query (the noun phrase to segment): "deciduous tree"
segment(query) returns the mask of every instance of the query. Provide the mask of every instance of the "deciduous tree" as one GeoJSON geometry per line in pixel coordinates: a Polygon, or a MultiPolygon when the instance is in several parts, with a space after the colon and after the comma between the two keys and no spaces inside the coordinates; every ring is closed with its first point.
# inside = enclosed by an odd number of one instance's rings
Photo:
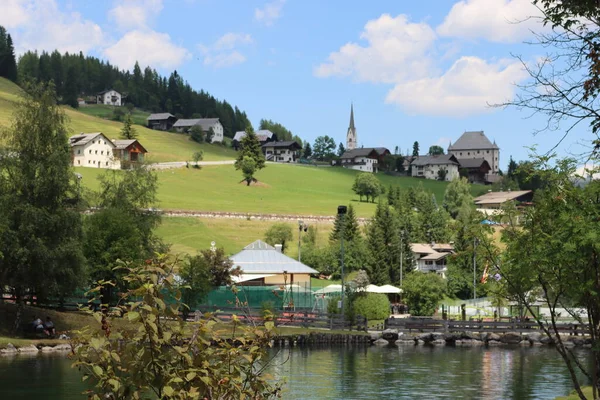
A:
{"type": "Polygon", "coordinates": [[[409,307],[411,315],[420,316],[431,316],[436,312],[439,303],[444,297],[446,290],[446,283],[437,273],[424,273],[416,271],[411,273],[405,278],[403,286],[403,296],[409,307]]]}
{"type": "Polygon", "coordinates": [[[293,236],[292,229],[290,225],[286,223],[275,223],[269,228],[265,234],[265,242],[271,245],[282,244],[282,252],[285,252],[289,246],[289,242],[293,240],[293,236]]]}

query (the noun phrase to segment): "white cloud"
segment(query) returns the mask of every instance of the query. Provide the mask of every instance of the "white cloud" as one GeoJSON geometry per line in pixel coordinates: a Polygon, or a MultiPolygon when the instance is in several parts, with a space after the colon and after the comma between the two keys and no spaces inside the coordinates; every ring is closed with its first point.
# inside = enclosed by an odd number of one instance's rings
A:
{"type": "Polygon", "coordinates": [[[451,138],[445,137],[440,137],[435,143],[435,145],[439,146],[445,149],[449,146],[451,142],[451,138]]]}
{"type": "Polygon", "coordinates": [[[100,27],[92,21],[84,19],[78,12],[61,12],[54,0],[22,1],[11,0],[7,1],[2,0],[0,7],[0,24],[7,26],[13,26],[13,33],[17,53],[22,53],[27,50],[41,50],[52,51],[56,49],[62,52],[87,52],[103,43],[103,33],[100,27]],[[15,18],[12,22],[6,23],[5,18],[15,18]]]}
{"type": "Polygon", "coordinates": [[[438,115],[462,117],[492,110],[487,105],[505,101],[512,98],[514,93],[514,83],[523,80],[527,75],[520,63],[511,61],[501,61],[494,63],[489,63],[477,57],[465,57],[458,59],[446,73],[441,76],[408,81],[399,83],[389,92],[385,102],[398,104],[409,113],[416,114],[438,115]]]}
{"type": "Polygon", "coordinates": [[[365,47],[355,43],[348,43],[344,45],[337,51],[330,54],[327,62],[322,64],[315,68],[314,72],[317,77],[329,77],[334,76],[351,77],[359,81],[394,83],[409,77],[422,76],[432,67],[432,59],[429,54],[436,37],[435,33],[430,26],[424,23],[410,23],[406,15],[399,15],[394,18],[387,14],[383,14],[379,19],[368,21],[360,37],[368,42],[365,47]]]}
{"type": "Polygon", "coordinates": [[[441,36],[471,39],[483,38],[495,42],[518,42],[531,35],[530,31],[534,29],[539,30],[541,27],[539,18],[542,13],[528,0],[463,0],[456,3],[452,8],[442,24],[437,27],[437,31],[441,36]]]}
{"type": "Polygon", "coordinates": [[[104,50],[104,53],[111,63],[118,65],[120,68],[129,69],[133,68],[137,60],[142,68],[149,65],[155,68],[163,68],[167,69],[174,68],[190,57],[190,53],[184,48],[177,45],[173,44],[169,35],[165,33],[161,33],[147,30],[135,30],[125,34],[118,42],[104,50]]]}
{"type": "Polygon", "coordinates": [[[213,44],[208,46],[203,44],[199,44],[198,47],[204,58],[204,64],[216,68],[225,68],[246,62],[246,56],[240,52],[239,47],[249,45],[254,42],[252,36],[248,34],[229,32],[217,39],[213,44]]]}
{"type": "Polygon", "coordinates": [[[31,1],[21,0],[3,0],[0,4],[0,25],[1,25],[8,29],[15,28],[29,21],[30,19],[30,9],[32,5],[31,1]]]}
{"type": "Polygon", "coordinates": [[[163,7],[163,0],[127,0],[123,1],[115,2],[115,6],[109,11],[109,18],[114,21],[121,30],[133,29],[138,29],[147,27],[153,18],[154,18],[159,14],[163,7]]]}
{"type": "Polygon", "coordinates": [[[255,8],[255,19],[260,22],[267,26],[270,26],[274,24],[274,22],[282,16],[283,7],[286,1],[287,0],[275,0],[268,3],[262,8],[255,8]]]}

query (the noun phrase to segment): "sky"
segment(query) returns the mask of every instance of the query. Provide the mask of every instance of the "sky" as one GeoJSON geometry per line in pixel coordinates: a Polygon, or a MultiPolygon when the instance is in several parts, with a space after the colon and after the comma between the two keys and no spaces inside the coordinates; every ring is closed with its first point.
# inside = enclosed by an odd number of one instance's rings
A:
{"type": "MultiPolygon", "coordinates": [[[[534,39],[533,32],[543,32],[545,28],[533,17],[540,13],[528,0],[327,0],[117,0],[91,1],[61,0],[1,0],[0,5],[0,22],[13,36],[17,54],[30,50],[81,52],[105,59],[123,69],[131,69],[137,59],[143,69],[147,64],[166,76],[175,68],[194,89],[202,89],[245,110],[256,128],[262,117],[279,122],[303,139],[313,142],[317,136],[327,135],[344,144],[349,121],[350,105],[354,104],[355,119],[359,144],[365,147],[385,146],[393,151],[397,145],[402,153],[412,152],[413,141],[419,141],[423,155],[431,145],[440,145],[445,148],[465,131],[481,130],[501,148],[501,167],[505,170],[510,155],[516,160],[527,159],[532,145],[541,154],[554,147],[562,136],[561,132],[534,133],[545,126],[545,118],[512,108],[489,107],[513,98],[528,77],[516,55],[531,64],[545,55],[544,49],[525,43],[534,39]]],[[[581,126],[555,149],[560,156],[583,152],[582,142],[591,138],[588,127],[581,126]]]]}

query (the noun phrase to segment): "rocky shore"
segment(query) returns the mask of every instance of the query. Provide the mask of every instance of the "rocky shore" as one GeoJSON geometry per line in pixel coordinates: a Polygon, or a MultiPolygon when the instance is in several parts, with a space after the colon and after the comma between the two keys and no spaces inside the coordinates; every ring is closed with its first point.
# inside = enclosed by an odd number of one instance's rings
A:
{"type": "Polygon", "coordinates": [[[66,343],[64,344],[59,344],[52,346],[37,346],[33,344],[25,346],[19,347],[15,347],[13,344],[9,343],[4,347],[0,349],[0,355],[7,355],[28,354],[28,355],[40,353],[63,353],[71,351],[71,345],[66,343]]]}

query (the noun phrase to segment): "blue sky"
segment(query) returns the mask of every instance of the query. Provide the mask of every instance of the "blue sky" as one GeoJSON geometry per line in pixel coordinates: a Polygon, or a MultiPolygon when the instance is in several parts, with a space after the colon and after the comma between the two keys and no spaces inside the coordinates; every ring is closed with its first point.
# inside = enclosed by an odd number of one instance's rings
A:
{"type": "MultiPolygon", "coordinates": [[[[485,104],[502,102],[513,97],[516,90],[515,83],[525,83],[527,77],[513,54],[522,55],[527,62],[533,62],[544,54],[540,48],[522,44],[533,37],[530,32],[544,29],[534,20],[516,23],[538,13],[528,0],[428,0],[424,1],[390,0],[142,0],[106,1],[42,0],[1,0],[0,5],[0,23],[13,34],[17,51],[42,50],[80,51],[106,59],[124,69],[130,69],[136,59],[166,74],[175,69],[196,89],[203,89],[246,110],[256,128],[261,117],[280,122],[304,139],[312,141],[319,135],[331,135],[337,142],[344,141],[349,119],[350,102],[354,103],[359,143],[365,146],[399,147],[405,153],[417,139],[423,153],[432,144],[448,145],[466,130],[482,130],[501,147],[501,164],[504,169],[511,154],[517,160],[528,158],[527,146],[537,145],[541,153],[558,142],[560,132],[532,135],[535,130],[544,126],[545,119],[512,109],[491,109],[485,104]]],[[[587,128],[581,127],[557,149],[562,156],[583,151],[578,141],[590,137],[587,128]]]]}

